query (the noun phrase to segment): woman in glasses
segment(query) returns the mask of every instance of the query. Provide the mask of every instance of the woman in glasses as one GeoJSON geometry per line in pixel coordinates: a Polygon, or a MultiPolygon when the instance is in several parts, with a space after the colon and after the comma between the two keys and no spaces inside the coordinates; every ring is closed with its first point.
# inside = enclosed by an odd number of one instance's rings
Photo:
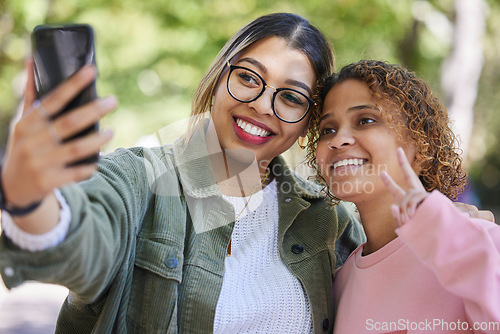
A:
{"type": "Polygon", "coordinates": [[[361,235],[343,206],[328,211],[318,187],[295,175],[280,155],[293,145],[298,138],[305,135],[310,112],[315,104],[312,94],[319,80],[332,73],[333,59],[330,46],[322,34],[306,20],[294,14],[272,14],[257,19],[242,28],[225,45],[202,80],[194,98],[193,123],[186,135],[171,145],[153,149],[143,148],[122,149],[101,158],[97,165],[66,167],[69,163],[93,154],[111,138],[107,131],[73,141],[63,142],[116,107],[114,98],[102,99],[54,119],[50,118],[95,77],[95,69],[85,68],[40,101],[35,101],[32,67],[28,65],[28,79],[22,116],[13,126],[0,178],[3,235],[0,244],[0,268],[4,282],[10,289],[29,279],[60,284],[69,288],[70,293],[61,310],[56,332],[69,333],[179,333],[320,333],[332,331],[331,274],[361,240],[361,235]],[[333,244],[342,234],[336,251],[333,244]]]}

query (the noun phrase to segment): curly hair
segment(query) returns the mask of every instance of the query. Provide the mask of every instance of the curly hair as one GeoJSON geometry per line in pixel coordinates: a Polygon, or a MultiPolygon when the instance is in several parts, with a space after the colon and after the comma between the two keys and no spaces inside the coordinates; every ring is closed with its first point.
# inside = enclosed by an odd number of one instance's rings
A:
{"type": "MultiPolygon", "coordinates": [[[[404,137],[414,141],[420,169],[419,178],[427,191],[438,190],[448,197],[453,200],[465,189],[467,176],[462,167],[462,160],[457,138],[451,129],[447,110],[432,93],[430,87],[414,73],[401,66],[375,60],[363,60],[344,67],[337,73],[323,81],[315,94],[317,100],[322,102],[312,112],[309,127],[306,158],[309,166],[317,171],[317,181],[326,184],[317,163],[315,153],[320,138],[319,123],[322,111],[322,104],[328,92],[336,85],[349,79],[354,79],[366,83],[375,96],[380,99],[394,104],[402,117],[403,124],[398,125],[394,123],[394,118],[386,112],[385,116],[393,128],[401,135],[401,130],[405,133],[404,137]]],[[[329,190],[327,193],[334,203],[338,203],[338,199],[329,190]]]]}

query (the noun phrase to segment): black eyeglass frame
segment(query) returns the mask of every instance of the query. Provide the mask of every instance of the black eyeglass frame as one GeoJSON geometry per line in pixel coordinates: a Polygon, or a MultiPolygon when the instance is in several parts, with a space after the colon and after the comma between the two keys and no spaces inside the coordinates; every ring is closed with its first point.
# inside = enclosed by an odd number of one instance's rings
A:
{"type": "Polygon", "coordinates": [[[267,84],[265,80],[255,71],[246,67],[231,64],[227,61],[227,65],[230,69],[228,74],[227,81],[226,85],[228,93],[236,100],[243,103],[249,103],[254,101],[258,99],[263,94],[267,87],[271,87],[274,91],[272,99],[272,109],[275,116],[282,121],[286,123],[297,123],[304,119],[310,110],[312,105],[316,106],[318,104],[301,92],[295,89],[291,88],[276,88],[272,86],[267,84]],[[250,100],[241,100],[234,96],[229,87],[229,80],[232,73],[235,69],[242,69],[250,72],[254,74],[262,81],[263,85],[261,92],[254,97],[250,100]],[[275,109],[275,100],[276,96],[279,92],[286,90],[295,92],[299,94],[307,99],[309,103],[308,107],[304,114],[296,121],[290,121],[286,120],[279,116],[275,109]]]}

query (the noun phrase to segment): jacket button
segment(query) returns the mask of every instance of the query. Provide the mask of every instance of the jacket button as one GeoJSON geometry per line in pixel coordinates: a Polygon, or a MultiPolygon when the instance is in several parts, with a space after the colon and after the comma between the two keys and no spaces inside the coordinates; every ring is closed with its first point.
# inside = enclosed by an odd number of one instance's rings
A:
{"type": "Polygon", "coordinates": [[[304,251],[304,247],[303,246],[299,244],[296,244],[291,247],[291,251],[295,254],[300,254],[304,251]]]}
{"type": "Polygon", "coordinates": [[[178,261],[177,259],[172,257],[173,258],[169,258],[165,261],[166,265],[169,269],[173,269],[177,267],[178,265],[178,261]]]}
{"type": "Polygon", "coordinates": [[[322,324],[323,326],[323,328],[325,331],[329,329],[329,321],[328,319],[324,319],[322,324]]]}
{"type": "Polygon", "coordinates": [[[12,267],[5,267],[4,269],[4,273],[7,277],[11,277],[14,276],[14,271],[12,267]]]}
{"type": "Polygon", "coordinates": [[[286,202],[288,203],[291,202],[291,198],[286,198],[285,201],[286,202]]]}

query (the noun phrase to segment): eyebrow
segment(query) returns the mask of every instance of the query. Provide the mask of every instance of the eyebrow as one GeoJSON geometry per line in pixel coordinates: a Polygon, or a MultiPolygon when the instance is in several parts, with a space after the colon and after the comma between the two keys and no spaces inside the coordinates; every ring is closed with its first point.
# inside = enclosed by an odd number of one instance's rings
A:
{"type": "MultiPolygon", "coordinates": [[[[375,105],[367,104],[363,104],[365,105],[360,105],[351,107],[347,109],[347,112],[349,112],[366,109],[371,109],[375,111],[380,111],[380,108],[375,105]]],[[[324,115],[320,118],[320,122],[321,122],[325,119],[329,118],[333,116],[333,113],[329,113],[324,115]]]]}
{"type": "MultiPolygon", "coordinates": [[[[267,68],[261,63],[255,59],[249,57],[245,57],[240,59],[236,62],[238,64],[242,62],[246,62],[251,64],[258,68],[259,70],[265,74],[267,74],[267,68]]],[[[309,93],[309,95],[313,95],[311,89],[308,85],[303,82],[296,80],[290,79],[286,79],[284,83],[295,86],[303,89],[309,93]]]]}

